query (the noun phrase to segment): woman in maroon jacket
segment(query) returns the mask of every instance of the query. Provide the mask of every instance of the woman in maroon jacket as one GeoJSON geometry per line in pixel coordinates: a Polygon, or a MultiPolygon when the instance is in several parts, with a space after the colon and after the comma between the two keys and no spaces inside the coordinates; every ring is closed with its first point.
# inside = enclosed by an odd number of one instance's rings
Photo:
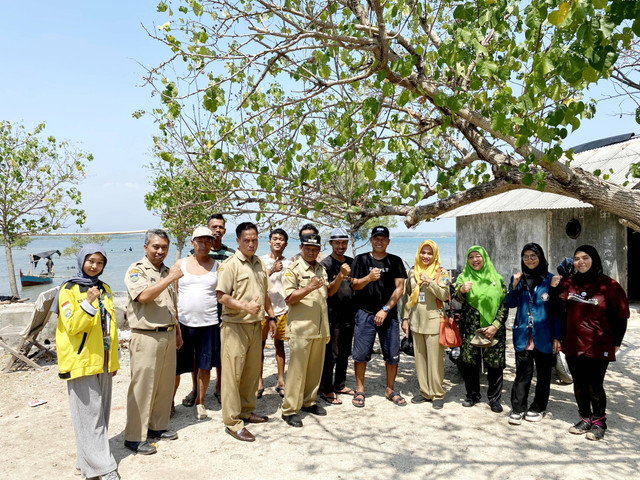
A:
{"type": "Polygon", "coordinates": [[[566,311],[566,332],[562,347],[573,378],[574,392],[581,419],[568,430],[574,434],[585,434],[590,441],[603,439],[606,428],[606,396],[603,386],[604,377],[610,361],[615,361],[615,355],[621,345],[630,313],[626,294],[618,282],[603,274],[601,259],[595,248],[587,244],[577,248],[573,257],[576,273],[559,285],[559,298],[566,311]]]}

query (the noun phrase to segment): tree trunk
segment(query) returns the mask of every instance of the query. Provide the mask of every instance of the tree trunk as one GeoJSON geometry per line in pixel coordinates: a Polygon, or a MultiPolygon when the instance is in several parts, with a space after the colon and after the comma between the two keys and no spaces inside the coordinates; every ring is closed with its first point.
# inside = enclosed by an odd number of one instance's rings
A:
{"type": "Polygon", "coordinates": [[[13,297],[19,298],[19,293],[16,280],[15,271],[10,240],[7,235],[3,235],[5,250],[5,256],[7,264],[8,272],[9,282],[11,293],[13,297]]]}
{"type": "Polygon", "coordinates": [[[185,239],[182,237],[176,239],[176,246],[175,261],[179,260],[181,258],[182,252],[184,248],[185,243],[185,239]]]}

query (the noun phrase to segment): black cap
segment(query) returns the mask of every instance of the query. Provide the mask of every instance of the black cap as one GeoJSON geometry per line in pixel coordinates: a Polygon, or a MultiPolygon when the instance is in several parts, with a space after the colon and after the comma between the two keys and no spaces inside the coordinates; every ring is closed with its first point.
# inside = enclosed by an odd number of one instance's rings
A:
{"type": "Polygon", "coordinates": [[[371,238],[372,238],[378,235],[382,235],[387,238],[390,238],[390,236],[388,228],[384,226],[377,226],[372,229],[371,234],[371,238]]]}
{"type": "Polygon", "coordinates": [[[319,234],[311,233],[309,234],[303,234],[301,237],[301,245],[305,245],[316,246],[321,247],[321,238],[319,234]]]}

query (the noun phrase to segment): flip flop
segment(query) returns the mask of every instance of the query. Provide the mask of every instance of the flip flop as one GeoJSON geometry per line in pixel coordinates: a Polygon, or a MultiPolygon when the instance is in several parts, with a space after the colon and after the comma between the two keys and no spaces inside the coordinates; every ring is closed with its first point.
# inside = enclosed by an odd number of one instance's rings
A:
{"type": "Polygon", "coordinates": [[[257,399],[261,399],[262,397],[264,392],[264,388],[262,388],[257,390],[257,399]]]}
{"type": "Polygon", "coordinates": [[[196,397],[196,393],[194,392],[190,392],[182,401],[182,405],[186,407],[192,407],[195,405],[196,397]]]}
{"type": "Polygon", "coordinates": [[[284,387],[278,386],[276,388],[275,386],[275,391],[279,394],[281,398],[284,398],[285,394],[284,389],[284,387]]]}
{"type": "Polygon", "coordinates": [[[344,394],[353,396],[356,392],[352,389],[347,387],[342,388],[344,389],[338,390],[334,390],[334,393],[339,394],[344,394]]]}
{"type": "Polygon", "coordinates": [[[363,392],[355,392],[354,397],[352,401],[353,406],[360,408],[364,407],[365,405],[365,393],[363,392]]]}
{"type": "Polygon", "coordinates": [[[394,391],[392,391],[386,398],[393,403],[398,406],[406,406],[407,404],[406,400],[398,393],[394,391]]]}
{"type": "Polygon", "coordinates": [[[342,404],[342,401],[338,398],[334,392],[332,392],[328,394],[320,393],[319,395],[324,401],[331,405],[338,405],[342,404]],[[330,396],[331,394],[335,395],[331,398],[330,396]]]}

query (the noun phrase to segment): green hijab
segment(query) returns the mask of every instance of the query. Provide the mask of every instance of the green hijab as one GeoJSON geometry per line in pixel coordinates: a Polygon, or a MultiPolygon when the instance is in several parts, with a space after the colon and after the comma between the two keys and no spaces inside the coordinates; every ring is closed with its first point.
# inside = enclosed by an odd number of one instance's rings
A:
{"type": "Polygon", "coordinates": [[[466,295],[467,303],[479,311],[481,318],[481,327],[487,327],[493,322],[504,296],[502,288],[503,278],[496,270],[484,248],[480,246],[472,246],[468,250],[466,258],[466,264],[464,270],[456,279],[456,284],[462,284],[469,281],[473,283],[472,289],[466,295]],[[483,267],[478,271],[474,270],[469,263],[468,258],[471,252],[477,252],[483,257],[484,263],[483,267]]]}

